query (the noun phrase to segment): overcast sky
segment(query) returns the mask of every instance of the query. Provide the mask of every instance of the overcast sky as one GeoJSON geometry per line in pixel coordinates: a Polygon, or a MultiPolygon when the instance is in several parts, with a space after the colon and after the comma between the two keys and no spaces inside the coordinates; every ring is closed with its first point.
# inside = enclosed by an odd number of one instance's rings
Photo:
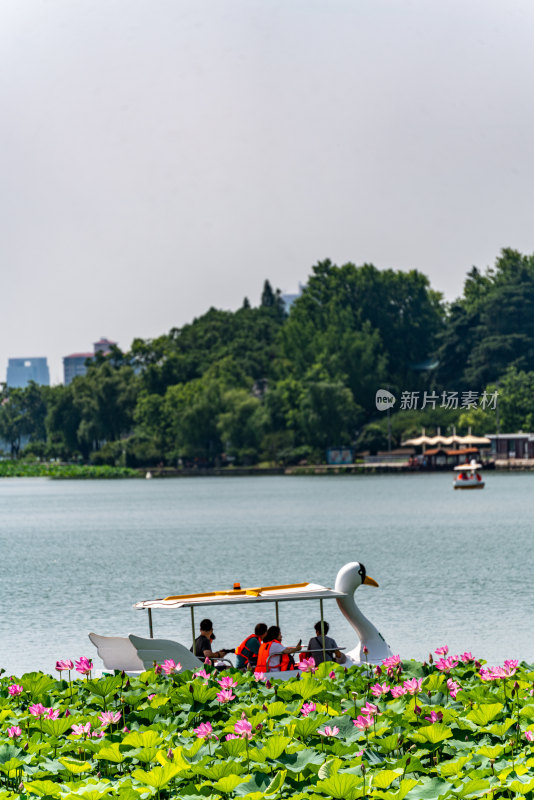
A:
{"type": "Polygon", "coordinates": [[[534,251],[534,136],[532,90],[534,71],[534,4],[529,0],[33,0],[2,0],[0,7],[0,234],[2,265],[0,380],[4,379],[8,357],[48,356],[53,383],[63,380],[62,355],[87,350],[103,335],[127,349],[134,337],[153,338],[213,307],[239,308],[245,295],[257,304],[264,279],[285,291],[295,290],[318,260],[375,264],[378,268],[419,269],[449,300],[460,294],[467,269],[491,265],[505,245],[529,254],[534,251]]]}

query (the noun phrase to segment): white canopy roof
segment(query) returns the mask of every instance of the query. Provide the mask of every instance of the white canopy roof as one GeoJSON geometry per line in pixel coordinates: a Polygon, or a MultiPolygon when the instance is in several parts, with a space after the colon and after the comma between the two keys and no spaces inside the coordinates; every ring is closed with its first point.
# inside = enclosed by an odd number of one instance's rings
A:
{"type": "Polygon", "coordinates": [[[297,600],[339,598],[347,595],[314,583],[300,583],[287,585],[260,587],[171,596],[159,599],[140,601],[133,606],[137,609],[165,609],[188,608],[200,606],[270,602],[297,600]]]}

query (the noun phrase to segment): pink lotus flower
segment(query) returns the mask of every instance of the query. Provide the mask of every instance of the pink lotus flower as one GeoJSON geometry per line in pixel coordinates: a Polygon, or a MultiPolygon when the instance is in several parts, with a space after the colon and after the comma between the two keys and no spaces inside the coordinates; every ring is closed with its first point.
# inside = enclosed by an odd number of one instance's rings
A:
{"type": "Polygon", "coordinates": [[[60,711],[57,709],[50,708],[48,709],[47,718],[50,719],[54,720],[59,717],[60,711]]]}
{"type": "Polygon", "coordinates": [[[225,736],[225,740],[232,740],[242,738],[234,734],[230,733],[225,736]]]}
{"type": "Polygon", "coordinates": [[[405,687],[401,686],[395,686],[391,687],[391,693],[394,698],[397,698],[405,694],[406,694],[407,690],[405,687]]]}
{"type": "Polygon", "coordinates": [[[421,692],[423,679],[421,678],[419,679],[413,678],[404,681],[404,686],[409,694],[415,695],[421,692]]]}
{"type": "Polygon", "coordinates": [[[264,672],[256,671],[254,673],[254,679],[259,682],[265,680],[265,674],[264,672]]]}
{"type": "Polygon", "coordinates": [[[83,656],[78,660],[76,662],[76,671],[83,675],[89,675],[93,669],[93,665],[91,660],[83,656]]]}
{"type": "Polygon", "coordinates": [[[9,738],[16,739],[16,738],[21,736],[22,735],[22,731],[20,727],[18,726],[11,726],[11,727],[7,729],[7,734],[9,738]]]}
{"type": "Polygon", "coordinates": [[[474,657],[471,652],[465,651],[467,652],[462,653],[460,657],[462,661],[462,662],[467,663],[471,661],[474,661],[474,657]]]}
{"type": "Polygon", "coordinates": [[[383,684],[378,683],[374,685],[371,689],[372,694],[376,697],[380,697],[386,694],[390,691],[390,686],[384,682],[383,684]]]}
{"type": "Polygon", "coordinates": [[[8,688],[8,692],[10,696],[15,696],[19,695],[23,692],[23,688],[21,685],[15,684],[11,684],[8,688]]]}
{"type": "Polygon", "coordinates": [[[63,671],[71,671],[74,667],[73,662],[69,659],[65,659],[63,660],[59,660],[56,662],[55,669],[61,673],[63,671]]]}
{"type": "Polygon", "coordinates": [[[181,669],[181,663],[175,663],[173,659],[165,659],[163,666],[163,670],[167,676],[168,675],[175,671],[179,672],[181,669]]]}
{"type": "Polygon", "coordinates": [[[40,717],[48,710],[40,703],[39,704],[35,704],[29,707],[29,710],[32,715],[39,718],[40,717]]]}
{"type": "Polygon", "coordinates": [[[330,670],[329,677],[330,679],[334,679],[336,678],[336,674],[334,670],[332,670],[331,672],[330,670]]]}
{"type": "Polygon", "coordinates": [[[153,699],[156,695],[157,694],[153,693],[149,695],[148,695],[147,699],[150,701],[154,700],[153,699]]]}
{"type": "Polygon", "coordinates": [[[443,718],[443,714],[440,710],[439,712],[431,711],[431,715],[424,718],[432,723],[441,722],[443,718]]]}
{"type": "Polygon", "coordinates": [[[103,738],[105,734],[104,733],[103,731],[92,731],[91,736],[93,738],[103,738]]]}
{"type": "Polygon", "coordinates": [[[237,686],[237,682],[230,676],[224,676],[217,681],[221,687],[221,688],[226,689],[231,689],[237,686]]]}
{"type": "Polygon", "coordinates": [[[303,659],[299,662],[298,667],[302,672],[306,672],[315,673],[316,669],[315,661],[313,657],[307,659],[303,659]]]}
{"type": "Polygon", "coordinates": [[[353,720],[353,724],[360,730],[364,731],[373,725],[373,718],[369,716],[359,715],[356,720],[353,720]]]}
{"type": "Polygon", "coordinates": [[[438,670],[445,672],[449,671],[458,665],[458,658],[451,656],[450,657],[436,661],[435,665],[438,670]]]}
{"type": "Polygon", "coordinates": [[[505,662],[505,666],[490,667],[489,669],[481,668],[480,671],[480,676],[483,681],[493,681],[513,676],[517,670],[518,662],[514,660],[509,660],[505,662]]]}
{"type": "Polygon", "coordinates": [[[400,656],[401,655],[394,655],[382,660],[382,665],[387,668],[395,667],[401,663],[400,656]]]}
{"type": "Polygon", "coordinates": [[[233,695],[232,689],[222,689],[217,693],[216,698],[219,703],[226,703],[236,698],[234,694],[233,695]]]}
{"type": "Polygon", "coordinates": [[[102,727],[107,727],[107,725],[116,723],[120,721],[121,717],[121,712],[119,711],[115,712],[107,711],[103,712],[99,715],[99,719],[102,727]]]}
{"type": "Polygon", "coordinates": [[[251,723],[247,719],[245,714],[243,711],[241,720],[237,721],[234,725],[234,732],[242,738],[252,739],[252,727],[251,723]]]}
{"type": "Polygon", "coordinates": [[[448,686],[450,696],[454,699],[456,699],[457,693],[461,688],[459,684],[454,681],[450,678],[447,681],[447,688],[448,686]]]}
{"type": "Polygon", "coordinates": [[[87,722],[86,724],[76,724],[72,726],[73,734],[78,735],[82,735],[89,734],[91,729],[91,723],[87,722]]]}
{"type": "Polygon", "coordinates": [[[534,732],[530,730],[526,730],[528,731],[525,731],[525,735],[526,739],[530,742],[533,742],[534,740],[534,732]]]}
{"type": "Polygon", "coordinates": [[[194,673],[194,677],[199,677],[204,679],[207,680],[209,679],[209,676],[204,669],[200,669],[200,670],[194,673]]]}
{"type": "Polygon", "coordinates": [[[308,703],[304,703],[301,709],[301,713],[303,717],[307,717],[311,712],[316,711],[316,704],[312,702],[306,702],[308,703]]]}
{"type": "Polygon", "coordinates": [[[363,706],[361,710],[366,714],[370,716],[377,714],[378,710],[378,707],[374,704],[367,702],[366,702],[365,706],[363,706]]]}
{"type": "Polygon", "coordinates": [[[213,731],[212,726],[210,722],[204,722],[199,725],[194,731],[198,738],[209,739],[213,738],[213,731]]]}
{"type": "Polygon", "coordinates": [[[326,725],[324,729],[325,730],[318,730],[317,733],[323,736],[330,736],[334,737],[338,734],[340,729],[336,726],[331,727],[331,726],[326,725]]]}
{"type": "Polygon", "coordinates": [[[449,650],[448,646],[443,646],[438,648],[434,651],[436,655],[445,656],[447,655],[449,650]]]}

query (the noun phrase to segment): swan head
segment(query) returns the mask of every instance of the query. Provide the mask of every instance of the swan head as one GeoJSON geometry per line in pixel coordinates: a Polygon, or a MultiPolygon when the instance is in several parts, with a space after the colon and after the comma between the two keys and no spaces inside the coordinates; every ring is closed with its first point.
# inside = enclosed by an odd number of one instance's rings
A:
{"type": "Polygon", "coordinates": [[[335,590],[350,595],[354,593],[357,588],[363,584],[378,587],[379,585],[374,579],[367,575],[365,566],[359,562],[350,562],[340,569],[337,575],[335,585],[335,590]]]}

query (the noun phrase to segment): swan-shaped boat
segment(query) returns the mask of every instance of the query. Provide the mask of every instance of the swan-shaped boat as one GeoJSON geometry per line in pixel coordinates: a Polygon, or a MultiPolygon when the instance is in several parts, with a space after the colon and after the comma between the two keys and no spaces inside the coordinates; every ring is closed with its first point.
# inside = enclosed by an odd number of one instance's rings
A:
{"type": "MultiPolygon", "coordinates": [[[[199,607],[272,602],[275,606],[277,626],[279,622],[279,603],[286,601],[305,600],[320,600],[320,618],[323,619],[323,601],[327,599],[335,599],[340,610],[358,636],[358,642],[346,651],[347,665],[367,663],[376,664],[393,654],[383,636],[359,609],[355,600],[355,592],[362,585],[378,587],[378,583],[367,574],[365,567],[361,562],[351,562],[342,567],[337,574],[334,589],[313,583],[307,582],[277,586],[270,586],[241,589],[238,583],[233,590],[171,596],[155,600],[141,601],[133,606],[137,609],[144,609],[148,611],[150,638],[142,640],[135,636],[138,655],[143,661],[143,647],[149,652],[154,652],[153,637],[152,610],[157,609],[168,609],[189,608],[191,612],[191,619],[193,638],[196,634],[194,610],[199,607]]],[[[287,672],[270,672],[269,677],[286,679],[296,676],[294,671],[287,672]]],[[[183,645],[175,644],[183,650],[184,655],[192,656],[190,650],[183,645]]],[[[172,657],[179,661],[176,649],[172,657]]],[[[144,659],[149,664],[150,657],[144,659]]]]}
{"type": "Polygon", "coordinates": [[[482,464],[475,462],[477,461],[473,459],[468,463],[457,465],[454,469],[456,474],[454,478],[453,485],[454,489],[480,489],[484,488],[485,484],[480,475],[478,470],[482,469],[482,464]]]}

